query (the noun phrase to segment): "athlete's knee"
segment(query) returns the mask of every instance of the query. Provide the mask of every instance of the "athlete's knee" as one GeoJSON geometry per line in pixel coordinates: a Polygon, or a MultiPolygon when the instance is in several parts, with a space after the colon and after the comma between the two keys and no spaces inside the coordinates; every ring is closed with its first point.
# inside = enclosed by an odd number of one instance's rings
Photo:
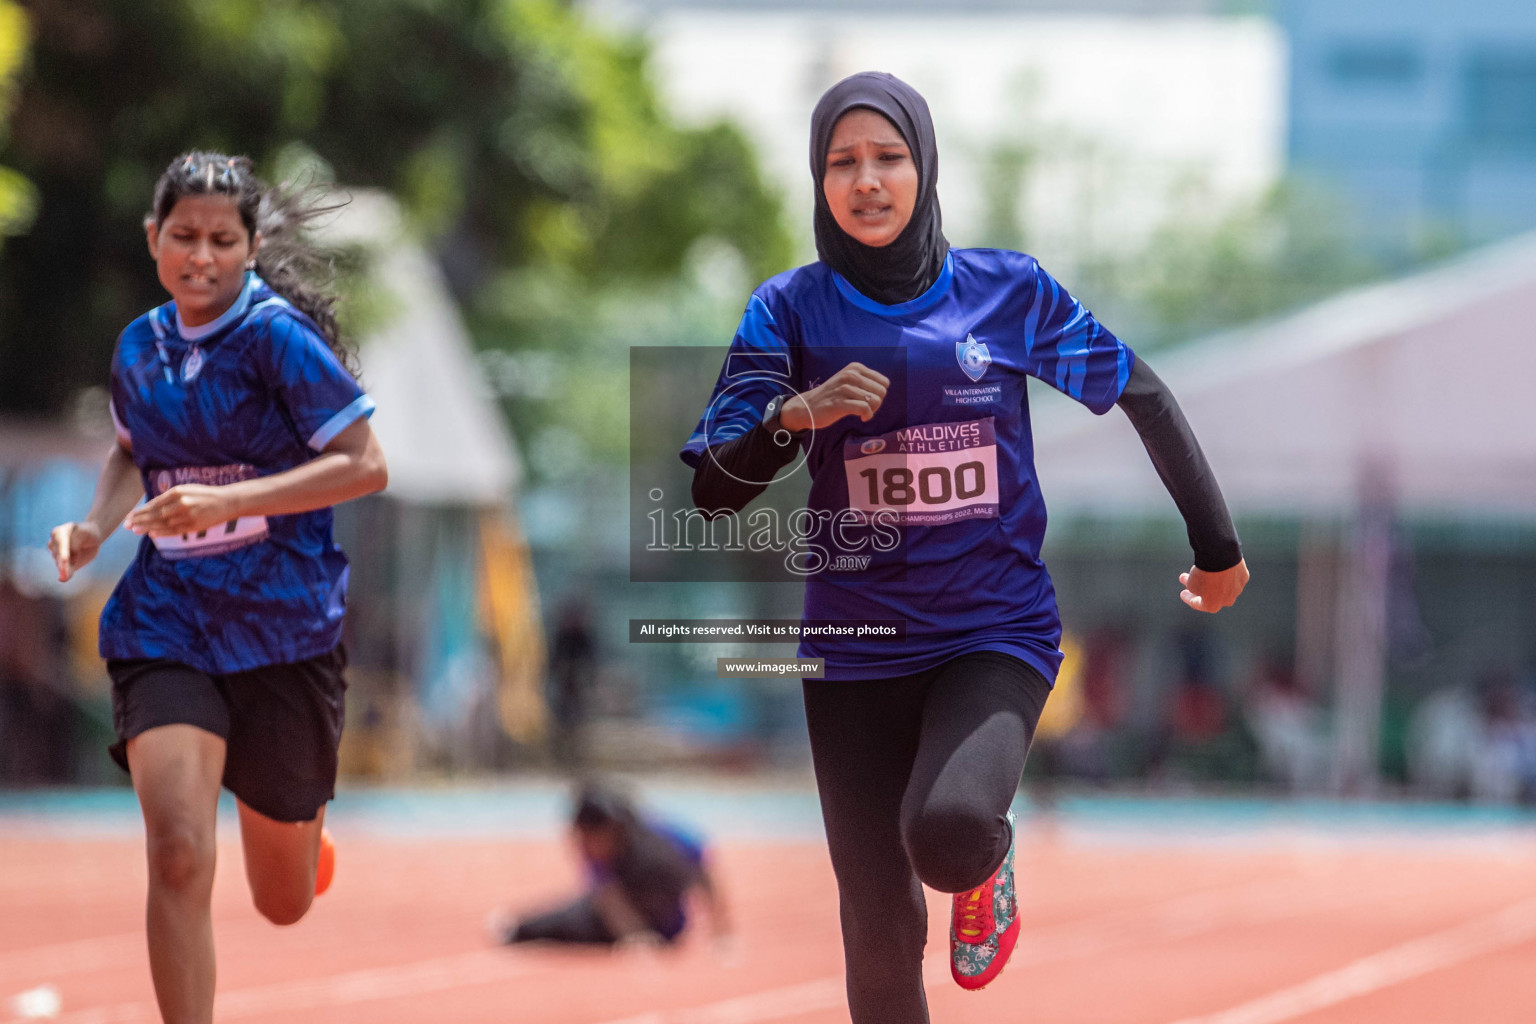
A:
{"type": "Polygon", "coordinates": [[[282,926],[294,925],[305,916],[313,901],[313,891],[294,888],[265,887],[252,890],[253,903],[258,912],[272,924],[282,926]]]}
{"type": "Polygon", "coordinates": [[[216,851],[212,837],[204,835],[195,827],[175,822],[151,826],[147,831],[147,854],[149,874],[152,885],[161,888],[180,891],[211,882],[215,864],[216,851]]]}
{"type": "Polygon", "coordinates": [[[942,892],[955,893],[971,889],[985,881],[995,869],[1009,841],[1006,824],[999,816],[969,803],[925,807],[903,823],[903,838],[913,869],[925,885],[942,892]]]}

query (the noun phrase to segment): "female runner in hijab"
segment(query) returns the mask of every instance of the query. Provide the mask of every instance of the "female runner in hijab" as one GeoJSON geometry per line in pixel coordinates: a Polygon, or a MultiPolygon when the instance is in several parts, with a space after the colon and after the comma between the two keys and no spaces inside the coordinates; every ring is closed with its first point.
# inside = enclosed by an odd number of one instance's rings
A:
{"type": "Polygon", "coordinates": [[[1017,938],[1011,807],[1031,738],[1059,666],[1061,630],[1052,584],[1039,555],[1046,517],[1034,472],[1025,378],[1038,377],[1101,415],[1117,405],[1130,417],[1187,525],[1195,563],[1180,577],[1183,601],[1197,611],[1215,612],[1234,603],[1249,577],[1224,500],[1178,406],[1158,377],[1027,255],[1008,251],[950,248],[941,229],[934,132],[925,100],[890,74],[860,73],[835,85],[821,98],[812,117],[811,156],[819,262],[773,277],[753,292],[706,414],[681,454],[695,469],[694,502],[710,516],[740,510],[804,449],[811,478],[810,507],[831,557],[806,564],[805,620],[901,621],[905,636],[887,643],[823,633],[802,639],[800,656],[825,659],[825,678],[803,682],[814,766],[841,904],[849,1005],[854,1024],[921,1024],[928,1020],[921,968],[927,923],[922,884],[953,895],[950,943],[953,978],[964,988],[981,988],[1000,972],[1017,938]]]}

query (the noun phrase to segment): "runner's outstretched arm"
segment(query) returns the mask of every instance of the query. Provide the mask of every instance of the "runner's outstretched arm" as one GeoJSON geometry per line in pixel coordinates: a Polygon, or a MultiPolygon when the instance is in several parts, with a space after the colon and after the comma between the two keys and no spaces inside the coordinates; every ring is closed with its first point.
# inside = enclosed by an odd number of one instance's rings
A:
{"type": "Polygon", "coordinates": [[[301,465],[281,473],[221,486],[184,484],[170,488],[129,515],[126,525],[135,533],[159,536],[199,531],[242,516],[293,514],[326,507],[384,489],[389,475],[382,450],[366,419],[359,418],[336,436],[320,455],[301,465]]]}
{"type": "Polygon", "coordinates": [[[84,520],[62,524],[51,531],[49,549],[55,560],[61,582],[65,582],[96,556],[103,541],[123,520],[143,496],[142,481],[125,441],[119,441],[112,446],[99,475],[91,507],[84,520]]]}
{"type": "Polygon", "coordinates": [[[1179,577],[1185,588],[1180,597],[1195,610],[1214,612],[1233,604],[1250,577],[1242,555],[1241,545],[1216,479],[1187,421],[1171,391],[1143,359],[1138,358],[1118,403],[1138,432],[1154,466],[1185,521],[1195,560],[1190,570],[1179,577]]]}

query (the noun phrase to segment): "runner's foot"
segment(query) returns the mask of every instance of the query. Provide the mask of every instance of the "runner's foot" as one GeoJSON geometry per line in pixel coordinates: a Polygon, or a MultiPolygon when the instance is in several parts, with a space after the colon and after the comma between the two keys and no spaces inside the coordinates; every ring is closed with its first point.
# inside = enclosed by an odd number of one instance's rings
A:
{"type": "Polygon", "coordinates": [[[335,846],[332,838],[328,830],[322,827],[316,873],[315,892],[316,896],[324,894],[332,883],[335,867],[335,846]]]}
{"type": "MultiPolygon", "coordinates": [[[[991,878],[975,889],[953,896],[950,944],[953,978],[960,987],[970,990],[982,989],[1000,973],[1014,948],[1019,931],[1014,878],[1014,860],[1015,838],[1011,837],[1009,847],[1003,862],[991,878]]],[[[1010,831],[1016,837],[1015,817],[1011,811],[1006,815],[1010,831]]]]}

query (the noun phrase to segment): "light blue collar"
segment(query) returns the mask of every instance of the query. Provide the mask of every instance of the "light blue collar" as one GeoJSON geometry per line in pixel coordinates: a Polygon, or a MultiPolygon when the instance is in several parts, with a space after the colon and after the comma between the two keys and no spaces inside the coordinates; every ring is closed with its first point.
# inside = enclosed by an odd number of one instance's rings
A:
{"type": "Polygon", "coordinates": [[[176,326],[181,337],[189,342],[200,340],[221,330],[243,317],[250,307],[252,296],[261,281],[254,270],[247,272],[244,287],[236,299],[226,311],[214,320],[200,326],[190,327],[183,322],[178,308],[176,312],[176,326]]]}
{"type": "Polygon", "coordinates": [[[843,297],[861,309],[884,317],[898,317],[925,312],[939,302],[951,287],[954,274],[954,256],[952,248],[946,255],[941,272],[931,286],[918,296],[903,303],[888,305],[879,303],[860,292],[843,277],[833,269],[832,274],[836,287],[843,297]]]}

